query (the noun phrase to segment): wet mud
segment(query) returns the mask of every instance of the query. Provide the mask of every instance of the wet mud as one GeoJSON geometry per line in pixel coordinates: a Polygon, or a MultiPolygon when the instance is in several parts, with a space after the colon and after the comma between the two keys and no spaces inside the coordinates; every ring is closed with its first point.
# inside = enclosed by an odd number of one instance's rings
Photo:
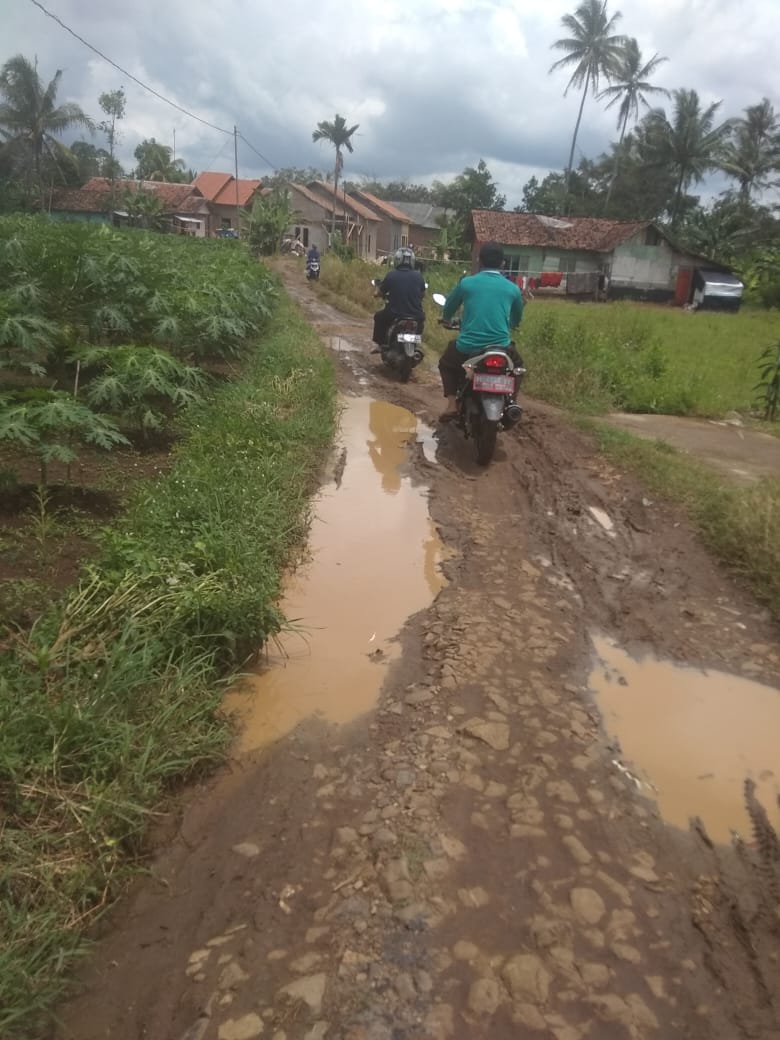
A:
{"type": "MultiPolygon", "coordinates": [[[[670,809],[634,779],[646,767],[628,764],[629,727],[615,729],[593,683],[593,632],[631,658],[603,655],[617,695],[647,691],[631,660],[741,677],[771,688],[780,687],[780,638],[767,613],[703,549],[681,514],[607,463],[587,437],[569,427],[553,410],[528,401],[524,421],[501,439],[493,466],[481,471],[456,430],[441,431],[434,463],[406,426],[389,438],[384,475],[369,456],[361,480],[388,482],[381,502],[393,503],[407,477],[428,487],[427,506],[446,552],[446,583],[432,603],[419,517],[415,521],[420,607],[398,634],[398,653],[384,668],[376,710],[343,726],[312,715],[261,751],[235,757],[213,786],[185,797],[174,811],[178,833],[150,862],[150,879],[138,885],[115,913],[81,979],[82,992],[61,1010],[57,1040],[253,1040],[518,1040],[775,1040],[780,1034],[780,978],[777,971],[780,847],[771,816],[772,762],[752,750],[740,763],[760,784],[744,799],[749,822],[731,843],[716,840],[702,820],[670,826],[670,809]]],[[[405,387],[389,379],[369,352],[369,324],[352,332],[289,265],[283,272],[288,289],[323,335],[346,335],[361,349],[332,351],[344,393],[371,394],[432,423],[440,407],[440,388],[422,367],[405,387]]],[[[393,578],[374,583],[354,610],[361,653],[375,630],[393,651],[392,633],[376,624],[376,604],[393,578]]],[[[668,781],[647,764],[647,775],[660,790],[668,781]]],[[[393,554],[402,586],[412,579],[393,554]]],[[[651,686],[671,686],[666,673],[651,686]]]]}

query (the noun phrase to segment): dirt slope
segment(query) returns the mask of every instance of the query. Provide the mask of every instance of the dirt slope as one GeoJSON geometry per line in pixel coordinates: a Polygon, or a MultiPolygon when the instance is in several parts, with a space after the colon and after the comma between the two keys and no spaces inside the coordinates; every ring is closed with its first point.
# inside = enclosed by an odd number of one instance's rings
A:
{"type": "MultiPolygon", "coordinates": [[[[445,567],[450,581],[431,609],[410,620],[402,634],[404,657],[391,671],[377,713],[339,731],[312,720],[264,754],[240,760],[180,806],[177,834],[115,916],[83,979],[84,993],[63,1009],[59,1040],[252,1040],[440,1040],[474,1038],[729,1040],[780,1036],[777,957],[780,854],[766,831],[761,849],[712,847],[700,827],[685,833],[666,827],[614,760],[587,688],[591,631],[604,632],[628,648],[646,645],[677,660],[751,674],[775,685],[780,678],[778,633],[755,604],[706,556],[677,514],[646,499],[640,486],[610,468],[583,437],[546,409],[531,405],[521,429],[503,437],[494,466],[481,472],[454,429],[444,432],[436,466],[418,453],[411,465],[431,488],[431,511],[453,556],[445,567]],[[588,507],[601,507],[614,521],[614,538],[592,518],[588,507]]],[[[343,386],[388,398],[432,419],[441,405],[430,373],[402,388],[379,374],[376,359],[346,350],[339,357],[343,386]]],[[[290,288],[325,334],[368,348],[368,326],[339,315],[294,283],[290,288]]]]}

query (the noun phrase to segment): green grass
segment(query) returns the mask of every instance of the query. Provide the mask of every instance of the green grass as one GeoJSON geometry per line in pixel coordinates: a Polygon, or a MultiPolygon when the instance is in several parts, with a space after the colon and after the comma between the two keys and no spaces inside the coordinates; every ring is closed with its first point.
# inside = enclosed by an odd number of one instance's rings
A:
{"type": "MultiPolygon", "coordinates": [[[[777,312],[745,308],[739,314],[691,313],[677,309],[634,303],[589,304],[537,298],[529,302],[515,340],[529,368],[525,388],[529,394],[574,411],[591,414],[620,410],[719,418],[734,410],[746,416],[756,413],[760,354],[779,337],[780,317],[777,312]]],[[[369,315],[379,303],[372,298],[370,280],[387,269],[356,261],[345,263],[329,255],[323,259],[320,283],[333,305],[342,306],[341,300],[369,315]]],[[[457,265],[429,264],[425,271],[430,291],[448,292],[462,271],[457,265]]],[[[433,353],[441,353],[452,334],[435,324],[441,311],[429,300],[427,308],[426,345],[433,353]]]]}
{"type": "Polygon", "coordinates": [[[51,607],[30,631],[4,637],[0,673],[0,1035],[5,1040],[42,1036],[52,1003],[61,995],[75,960],[83,953],[85,930],[116,895],[131,865],[143,854],[146,830],[167,790],[217,761],[231,735],[219,712],[223,684],[245,657],[286,624],[276,605],[283,570],[303,541],[319,465],[336,425],[335,381],[332,367],[313,333],[288,301],[281,301],[241,379],[222,388],[210,403],[189,409],[173,468],[164,478],[140,486],[124,519],[103,536],[99,555],[63,603],[51,607]]]}
{"type": "Polygon", "coordinates": [[[780,479],[766,478],[746,488],[726,482],[703,465],[697,463],[662,441],[648,441],[592,420],[583,420],[583,425],[595,435],[602,451],[622,466],[633,471],[641,478],[643,485],[682,505],[708,548],[731,569],[745,579],[757,596],[768,605],[774,616],[780,619],[780,479]]]}

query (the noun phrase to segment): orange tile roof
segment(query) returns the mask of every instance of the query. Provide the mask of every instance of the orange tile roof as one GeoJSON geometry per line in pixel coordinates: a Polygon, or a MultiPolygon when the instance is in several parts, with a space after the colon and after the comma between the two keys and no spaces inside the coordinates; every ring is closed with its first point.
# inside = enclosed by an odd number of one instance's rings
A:
{"type": "Polygon", "coordinates": [[[378,210],[391,219],[405,223],[410,223],[410,217],[391,204],[362,189],[359,189],[349,194],[353,197],[358,196],[372,207],[378,210]]]}
{"type": "Polygon", "coordinates": [[[209,201],[214,201],[219,193],[232,178],[232,174],[226,173],[204,171],[200,173],[195,179],[194,184],[209,201]]]}
{"type": "Polygon", "coordinates": [[[566,250],[577,250],[607,252],[654,222],[646,220],[629,222],[597,218],[570,217],[557,218],[540,215],[486,210],[474,210],[471,215],[477,240],[481,242],[494,240],[509,246],[554,247],[566,250]]]}
{"type": "Polygon", "coordinates": [[[252,197],[262,186],[262,181],[255,179],[239,179],[237,183],[232,177],[212,200],[215,205],[236,205],[236,182],[238,186],[238,204],[243,207],[250,201],[252,197]]]}

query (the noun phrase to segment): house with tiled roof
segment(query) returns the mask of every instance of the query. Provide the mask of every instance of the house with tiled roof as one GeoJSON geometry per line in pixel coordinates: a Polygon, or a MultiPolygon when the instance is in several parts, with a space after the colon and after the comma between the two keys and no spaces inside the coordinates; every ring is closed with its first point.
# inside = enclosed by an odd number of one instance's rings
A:
{"type": "Polygon", "coordinates": [[[80,220],[95,223],[107,223],[120,226],[128,222],[128,215],[123,206],[123,200],[130,194],[141,192],[153,195],[163,203],[163,214],[170,222],[171,230],[203,237],[206,233],[209,214],[207,201],[199,190],[192,184],[117,179],[112,183],[109,178],[93,177],[80,188],[60,188],[52,190],[46,200],[46,209],[51,215],[60,219],[80,220]]]}
{"type": "Polygon", "coordinates": [[[354,249],[356,256],[366,260],[375,260],[377,256],[377,239],[379,224],[379,219],[373,210],[357,199],[340,190],[336,192],[331,184],[321,181],[311,181],[305,187],[310,198],[316,199],[319,204],[325,207],[327,214],[327,230],[329,234],[335,205],[335,229],[341,233],[343,241],[354,249]]]}
{"type": "Polygon", "coordinates": [[[627,298],[686,304],[692,300],[694,272],[699,266],[720,267],[682,249],[652,220],[622,221],[588,217],[555,217],[533,214],[483,210],[474,210],[471,215],[472,259],[475,269],[480,248],[486,241],[497,241],[504,247],[507,273],[514,278],[523,278],[531,291],[543,294],[616,299],[627,298]]]}
{"type": "Polygon", "coordinates": [[[378,221],[376,246],[377,254],[380,258],[394,252],[402,246],[408,246],[410,242],[410,218],[402,209],[364,190],[354,190],[349,193],[350,197],[367,207],[376,215],[378,221]]]}
{"type": "Polygon", "coordinates": [[[408,217],[410,222],[409,241],[412,247],[424,255],[428,252],[433,243],[440,238],[442,229],[442,221],[453,215],[451,210],[425,202],[409,202],[405,201],[393,201],[388,204],[403,211],[408,217]]]}
{"type": "Polygon", "coordinates": [[[262,196],[262,181],[257,179],[237,179],[231,174],[212,171],[204,171],[197,176],[193,184],[208,201],[210,214],[208,233],[213,234],[222,229],[235,229],[237,217],[237,208],[250,210],[255,200],[262,196]]]}

